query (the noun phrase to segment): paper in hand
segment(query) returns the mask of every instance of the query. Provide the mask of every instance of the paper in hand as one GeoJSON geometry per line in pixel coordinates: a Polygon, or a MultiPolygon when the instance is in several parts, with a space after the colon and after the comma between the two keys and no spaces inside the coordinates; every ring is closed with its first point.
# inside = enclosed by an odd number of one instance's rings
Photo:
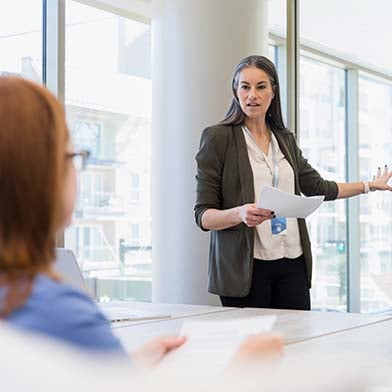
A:
{"type": "Polygon", "coordinates": [[[276,217],[297,218],[305,218],[317,209],[318,209],[324,200],[324,196],[318,196],[306,197],[300,196],[279,190],[279,189],[268,186],[263,186],[261,190],[257,206],[260,208],[268,209],[275,212],[276,217]]]}
{"type": "Polygon", "coordinates": [[[193,320],[189,319],[184,321],[180,335],[188,337],[186,343],[176,350],[168,354],[161,363],[160,366],[170,367],[176,369],[183,367],[199,371],[203,374],[210,373],[215,374],[225,369],[238,349],[241,343],[247,336],[263,332],[269,332],[272,328],[277,318],[277,315],[256,315],[258,316],[241,317],[230,319],[223,319],[214,321],[206,320],[193,320]]]}

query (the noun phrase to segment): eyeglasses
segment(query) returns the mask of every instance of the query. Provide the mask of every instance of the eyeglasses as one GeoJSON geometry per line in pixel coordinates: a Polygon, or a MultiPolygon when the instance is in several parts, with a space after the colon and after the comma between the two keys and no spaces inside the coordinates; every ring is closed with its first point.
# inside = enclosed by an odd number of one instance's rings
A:
{"type": "Polygon", "coordinates": [[[77,171],[83,171],[86,167],[90,153],[88,150],[81,150],[81,151],[70,153],[66,153],[66,158],[72,159],[73,161],[74,166],[77,171]]]}

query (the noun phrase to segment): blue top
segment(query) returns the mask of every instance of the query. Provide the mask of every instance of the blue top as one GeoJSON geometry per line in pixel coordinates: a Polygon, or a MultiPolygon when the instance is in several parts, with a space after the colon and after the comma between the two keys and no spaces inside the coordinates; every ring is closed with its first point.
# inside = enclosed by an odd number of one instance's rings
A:
{"type": "Polygon", "coordinates": [[[27,330],[44,334],[75,345],[80,348],[121,354],[125,354],[124,349],[119,341],[113,334],[110,327],[110,323],[101,312],[92,299],[83,293],[64,283],[53,280],[46,275],[38,274],[35,279],[31,295],[22,307],[11,313],[7,320],[11,325],[27,330]]]}

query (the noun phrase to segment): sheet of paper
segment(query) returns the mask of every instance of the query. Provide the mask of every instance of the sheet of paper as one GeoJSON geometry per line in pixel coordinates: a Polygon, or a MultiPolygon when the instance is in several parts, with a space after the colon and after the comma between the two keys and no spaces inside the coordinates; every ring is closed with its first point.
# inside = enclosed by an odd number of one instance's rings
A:
{"type": "Polygon", "coordinates": [[[263,186],[261,190],[257,206],[260,208],[268,209],[274,211],[277,217],[298,218],[306,218],[320,206],[324,200],[324,196],[305,197],[285,192],[269,186],[263,186]]]}
{"type": "Polygon", "coordinates": [[[255,334],[262,332],[269,332],[276,320],[276,315],[270,315],[268,316],[253,316],[245,318],[218,320],[220,321],[194,320],[187,320],[183,323],[180,335],[188,337],[186,343],[174,352],[169,354],[163,361],[162,366],[176,367],[179,366],[192,367],[193,370],[199,370],[202,372],[211,372],[215,374],[225,369],[242,342],[248,335],[255,334]]]}
{"type": "Polygon", "coordinates": [[[390,302],[392,302],[392,273],[385,273],[383,274],[373,274],[371,275],[375,282],[377,286],[387,297],[390,302]]]}

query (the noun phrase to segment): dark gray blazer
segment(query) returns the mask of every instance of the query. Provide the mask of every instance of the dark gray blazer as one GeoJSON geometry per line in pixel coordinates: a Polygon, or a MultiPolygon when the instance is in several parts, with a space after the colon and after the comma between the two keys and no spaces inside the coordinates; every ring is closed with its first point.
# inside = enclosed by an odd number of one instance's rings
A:
{"type": "MultiPolygon", "coordinates": [[[[215,125],[205,129],[202,134],[199,151],[196,156],[198,168],[196,177],[197,183],[197,196],[194,210],[196,222],[201,229],[205,230],[201,224],[203,212],[211,208],[224,210],[245,204],[255,202],[253,175],[248,156],[246,142],[240,125],[215,125]]],[[[208,288],[209,292],[223,296],[244,297],[249,293],[251,284],[253,265],[254,229],[242,223],[233,227],[217,231],[211,231],[209,257],[209,281],[208,288]]],[[[310,166],[297,145],[294,135],[289,130],[272,130],[277,139],[280,149],[293,169],[295,177],[295,191],[298,195],[302,193],[307,196],[324,195],[326,200],[336,200],[338,189],[336,182],[324,180],[315,169],[310,166]]],[[[311,247],[309,237],[304,219],[298,219],[302,247],[306,264],[306,268],[309,287],[311,286],[312,264],[311,247]]]]}

